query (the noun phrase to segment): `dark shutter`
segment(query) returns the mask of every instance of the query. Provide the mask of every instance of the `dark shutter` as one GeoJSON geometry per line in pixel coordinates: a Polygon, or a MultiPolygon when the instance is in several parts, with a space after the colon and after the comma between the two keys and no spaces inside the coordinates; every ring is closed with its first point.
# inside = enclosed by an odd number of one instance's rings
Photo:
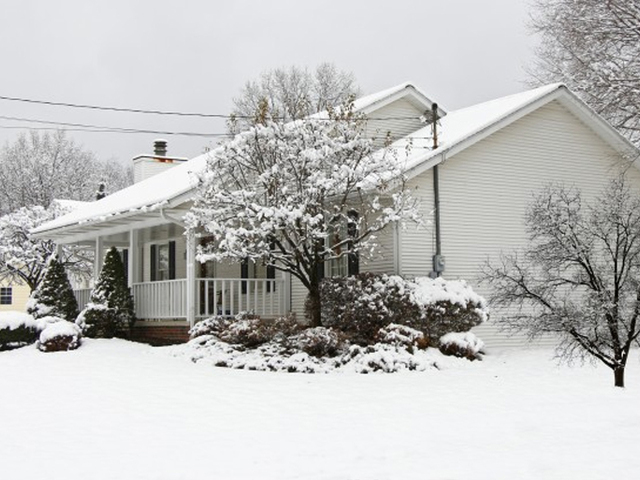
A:
{"type": "Polygon", "coordinates": [[[123,249],[122,252],[122,261],[124,268],[124,272],[125,282],[128,286],[129,265],[129,254],[128,249],[123,249]]]}
{"type": "Polygon", "coordinates": [[[170,281],[176,278],[176,241],[169,241],[169,271],[168,273],[170,281]]]}
{"type": "Polygon", "coordinates": [[[150,248],[150,281],[156,281],[157,273],[157,246],[155,245],[151,245],[150,248]]]}
{"type": "MultiPolygon", "coordinates": [[[[354,242],[351,240],[348,244],[349,253],[348,254],[348,276],[359,275],[359,253],[354,251],[354,242]]],[[[350,239],[354,239],[358,236],[358,232],[357,223],[359,216],[358,212],[354,211],[350,211],[348,214],[347,234],[350,239]]]]}
{"type": "MultiPolygon", "coordinates": [[[[272,280],[276,278],[276,270],[274,266],[272,265],[267,265],[266,268],[266,276],[267,280],[272,280]]],[[[269,281],[267,284],[267,292],[271,292],[272,288],[272,283],[273,285],[273,291],[275,291],[275,283],[269,281]]]]}
{"type": "MultiPolygon", "coordinates": [[[[247,258],[243,259],[241,263],[240,268],[241,279],[248,279],[249,277],[249,261],[247,258]]],[[[242,281],[241,284],[241,293],[246,295],[247,291],[247,281],[242,281]]]]}

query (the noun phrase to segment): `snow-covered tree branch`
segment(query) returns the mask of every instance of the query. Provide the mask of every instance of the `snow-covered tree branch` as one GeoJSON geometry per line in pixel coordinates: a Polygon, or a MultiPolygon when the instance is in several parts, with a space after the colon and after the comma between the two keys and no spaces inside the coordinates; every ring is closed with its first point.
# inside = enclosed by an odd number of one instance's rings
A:
{"type": "Polygon", "coordinates": [[[327,261],[355,255],[367,256],[375,250],[375,234],[393,222],[408,219],[418,220],[416,206],[404,184],[401,165],[391,149],[377,149],[372,140],[365,136],[365,119],[353,112],[351,105],[328,113],[324,118],[314,117],[287,123],[268,122],[242,133],[212,153],[206,171],[201,177],[198,195],[187,220],[191,233],[214,237],[215,241],[200,249],[199,260],[253,260],[292,274],[309,290],[308,314],[313,324],[320,324],[319,272],[327,261]]]}
{"type": "Polygon", "coordinates": [[[0,183],[5,187],[0,190],[0,214],[7,214],[20,208],[38,205],[48,208],[55,199],[80,200],[85,201],[94,200],[100,184],[104,184],[108,192],[116,191],[131,184],[132,180],[132,170],[114,162],[99,162],[92,153],[80,147],[62,131],[40,134],[36,131],[32,131],[27,135],[20,135],[15,142],[7,145],[0,150],[0,183]]]}
{"type": "MultiPolygon", "coordinates": [[[[26,207],[21,208],[14,212],[0,217],[0,279],[19,284],[27,284],[32,291],[36,289],[43,277],[50,257],[55,251],[56,247],[55,243],[49,240],[35,239],[29,235],[29,231],[43,223],[49,221],[66,212],[66,210],[55,203],[49,209],[40,206],[26,207]]],[[[65,247],[60,261],[73,277],[83,279],[90,275],[92,262],[91,253],[74,247],[65,247]]]]}
{"type": "Polygon", "coordinates": [[[506,308],[501,322],[508,329],[525,332],[532,338],[545,334],[555,334],[560,338],[559,355],[567,361],[577,357],[598,359],[614,371],[615,386],[624,386],[624,371],[631,347],[639,341],[640,329],[640,195],[631,192],[622,175],[612,181],[600,197],[592,205],[584,206],[579,191],[559,186],[550,186],[539,195],[528,209],[526,216],[529,243],[522,255],[512,254],[502,256],[500,262],[485,265],[486,280],[492,284],[493,294],[490,300],[494,307],[506,308]]]}
{"type": "Polygon", "coordinates": [[[640,6],[637,1],[619,0],[536,0],[532,21],[533,30],[541,35],[541,41],[537,51],[537,61],[530,70],[535,83],[563,82],[580,96],[601,115],[637,145],[640,144],[640,54],[640,6]]]}

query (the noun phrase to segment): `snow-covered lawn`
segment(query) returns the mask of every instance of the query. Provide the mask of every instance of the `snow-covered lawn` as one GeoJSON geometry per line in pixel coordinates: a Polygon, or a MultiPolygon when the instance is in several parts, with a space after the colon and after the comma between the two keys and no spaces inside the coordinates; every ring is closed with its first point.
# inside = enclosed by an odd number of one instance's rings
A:
{"type": "Polygon", "coordinates": [[[77,352],[43,353],[32,347],[0,353],[0,479],[254,479],[574,479],[634,478],[640,471],[640,366],[635,356],[627,372],[627,390],[613,389],[611,372],[601,367],[556,367],[549,350],[494,353],[481,362],[449,361],[442,370],[393,374],[296,374],[259,372],[218,368],[170,356],[171,348],[154,348],[118,340],[87,340],[77,352]]]}

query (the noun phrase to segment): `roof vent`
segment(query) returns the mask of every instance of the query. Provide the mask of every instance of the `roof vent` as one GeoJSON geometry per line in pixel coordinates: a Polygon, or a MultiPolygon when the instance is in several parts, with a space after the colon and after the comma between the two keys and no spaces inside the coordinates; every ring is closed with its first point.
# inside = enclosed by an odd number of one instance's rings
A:
{"type": "Polygon", "coordinates": [[[167,153],[167,141],[163,139],[158,139],[154,141],[154,155],[157,156],[166,157],[167,153]]]}

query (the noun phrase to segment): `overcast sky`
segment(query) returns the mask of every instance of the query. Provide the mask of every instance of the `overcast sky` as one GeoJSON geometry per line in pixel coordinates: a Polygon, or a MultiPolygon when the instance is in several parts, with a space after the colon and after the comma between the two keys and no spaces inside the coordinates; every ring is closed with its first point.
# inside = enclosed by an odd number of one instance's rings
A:
{"type": "MultiPolygon", "coordinates": [[[[448,111],[525,89],[523,67],[531,62],[535,40],[526,30],[530,0],[318,0],[311,2],[298,0],[182,1],[120,0],[1,0],[3,21],[0,30],[0,95],[52,101],[136,108],[227,114],[242,85],[268,69],[292,65],[313,67],[322,62],[332,62],[340,69],[353,72],[364,93],[370,93],[407,81],[412,81],[448,111]]],[[[222,121],[81,110],[19,103],[0,100],[0,116],[144,129],[217,133],[225,132],[222,121]]],[[[72,132],[68,134],[103,159],[113,158],[128,162],[135,154],[151,152],[153,139],[160,135],[72,132]]],[[[216,140],[165,135],[169,143],[169,155],[192,157],[216,140]]],[[[15,139],[28,123],[0,118],[0,145],[15,139]]]]}

